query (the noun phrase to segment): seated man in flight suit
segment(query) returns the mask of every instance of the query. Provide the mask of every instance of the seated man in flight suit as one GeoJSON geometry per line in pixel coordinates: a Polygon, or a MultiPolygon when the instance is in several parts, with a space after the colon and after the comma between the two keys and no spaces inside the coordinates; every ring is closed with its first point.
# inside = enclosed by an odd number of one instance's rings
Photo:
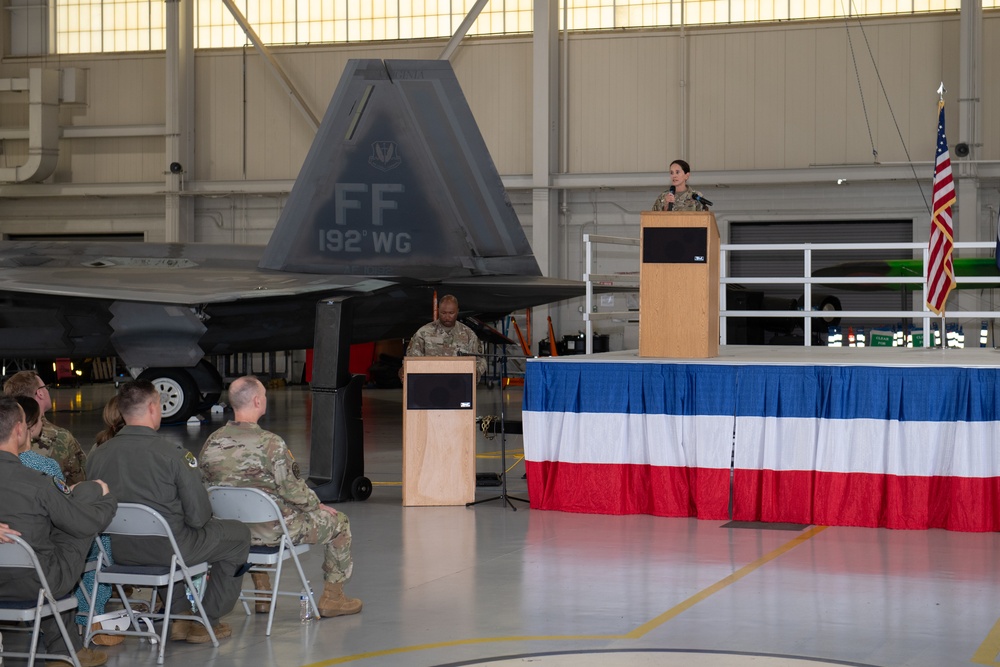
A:
{"type": "MultiPolygon", "coordinates": [[[[23,410],[14,398],[3,396],[0,400],[0,527],[0,541],[8,531],[20,535],[35,551],[55,598],[65,597],[79,584],[87,556],[96,536],[108,526],[117,509],[117,501],[103,481],[80,482],[71,488],[61,480],[24,466],[18,457],[18,452],[30,436],[23,410]]],[[[40,583],[35,575],[26,576],[23,569],[0,569],[0,600],[36,600],[40,583]]],[[[99,651],[83,648],[73,622],[74,609],[66,613],[65,621],[79,661],[84,667],[95,667],[107,662],[107,655],[99,651]]],[[[46,652],[61,653],[67,651],[55,620],[50,617],[42,622],[46,652]]]]}
{"type": "MultiPolygon", "coordinates": [[[[104,479],[120,501],[147,505],[160,513],[170,526],[184,559],[189,563],[209,562],[211,568],[203,599],[204,607],[218,639],[231,637],[231,627],[219,619],[232,610],[239,596],[250,543],[250,532],[242,522],[215,519],[195,455],[157,433],[162,415],[159,393],[149,381],[138,380],[122,384],[117,396],[119,410],[126,424],[115,436],[94,450],[87,463],[88,476],[104,479]]],[[[128,565],[169,564],[170,548],[164,549],[164,538],[112,538],[115,563],[128,565]]],[[[171,640],[205,644],[211,640],[206,628],[199,623],[184,620],[174,622],[171,629],[171,640]]],[[[187,604],[185,586],[174,586],[173,609],[185,609],[187,604]]]]}

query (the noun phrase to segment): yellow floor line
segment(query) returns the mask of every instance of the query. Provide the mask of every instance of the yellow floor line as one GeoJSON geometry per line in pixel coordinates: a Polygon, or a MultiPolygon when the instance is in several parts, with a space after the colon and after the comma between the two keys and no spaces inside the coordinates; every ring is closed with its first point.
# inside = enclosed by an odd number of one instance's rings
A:
{"type": "Polygon", "coordinates": [[[787,552],[825,530],[827,526],[815,526],[802,533],[792,540],[699,592],[655,618],[628,633],[629,638],[639,638],[711,596],[746,576],[757,569],[787,552]]]}
{"type": "Polygon", "coordinates": [[[970,661],[975,664],[995,666],[1000,665],[997,660],[997,657],[1000,652],[1000,619],[994,625],[985,639],[974,654],[970,661]]]}
{"type": "MultiPolygon", "coordinates": [[[[502,458],[500,450],[493,452],[485,452],[477,453],[475,457],[478,459],[489,460],[494,460],[502,458]]],[[[523,457],[524,453],[522,449],[511,449],[506,452],[506,458],[515,457],[523,457]]]]}
{"type": "Polygon", "coordinates": [[[692,596],[648,622],[625,634],[525,636],[490,637],[454,640],[426,644],[401,647],[351,655],[309,664],[302,667],[324,667],[383,656],[400,654],[456,646],[523,641],[578,641],[585,640],[604,641],[618,639],[638,639],[714,594],[720,591],[823,531],[827,526],[814,526],[773,551],[756,560],[692,596]]]}

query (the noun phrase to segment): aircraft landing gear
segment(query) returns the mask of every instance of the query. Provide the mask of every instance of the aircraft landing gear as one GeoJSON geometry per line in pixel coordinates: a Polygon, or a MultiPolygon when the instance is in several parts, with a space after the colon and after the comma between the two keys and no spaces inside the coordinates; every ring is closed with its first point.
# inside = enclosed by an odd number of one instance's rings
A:
{"type": "Polygon", "coordinates": [[[162,420],[164,424],[184,423],[197,412],[208,410],[216,403],[221,395],[223,384],[222,379],[215,367],[205,359],[193,368],[149,368],[142,372],[137,379],[150,381],[161,395],[162,420]]]}
{"type": "Polygon", "coordinates": [[[193,414],[196,402],[200,397],[195,381],[184,369],[172,368],[153,368],[143,371],[137,379],[150,381],[160,394],[163,424],[180,423],[184,422],[193,414]]]}

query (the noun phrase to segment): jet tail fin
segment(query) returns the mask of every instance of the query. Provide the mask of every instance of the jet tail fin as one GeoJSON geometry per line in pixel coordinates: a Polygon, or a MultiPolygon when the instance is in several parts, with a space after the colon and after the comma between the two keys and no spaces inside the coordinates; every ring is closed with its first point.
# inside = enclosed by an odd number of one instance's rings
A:
{"type": "Polygon", "coordinates": [[[477,275],[540,275],[538,265],[449,62],[443,61],[371,60],[349,61],[262,259],[260,268],[298,272],[410,277],[424,280],[477,275]]]}

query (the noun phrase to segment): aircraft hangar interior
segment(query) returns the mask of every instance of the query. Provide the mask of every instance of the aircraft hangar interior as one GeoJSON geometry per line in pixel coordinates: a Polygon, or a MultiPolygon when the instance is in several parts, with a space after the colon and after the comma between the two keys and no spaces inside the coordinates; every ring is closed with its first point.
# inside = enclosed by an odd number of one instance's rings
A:
{"type": "MultiPolygon", "coordinates": [[[[46,419],[71,430],[89,452],[105,405],[123,381],[150,378],[161,393],[164,436],[197,456],[206,437],[232,418],[226,386],[242,374],[258,375],[269,390],[261,425],[282,437],[320,499],[351,517],[355,568],[346,592],[364,601],[361,614],[308,621],[295,617],[301,582],[288,561],[278,587],[291,594],[270,619],[238,604],[225,618],[234,635],[218,645],[167,641],[165,665],[514,665],[912,665],[1000,664],[1000,537],[994,379],[1000,316],[1000,21],[998,0],[245,0],[0,0],[0,356],[4,378],[35,368],[52,395],[46,419]],[[408,502],[407,451],[417,423],[431,434],[423,446],[450,439],[440,421],[407,421],[418,386],[396,376],[408,338],[433,317],[443,295],[457,295],[462,317],[483,339],[487,370],[460,404],[472,408],[472,503],[408,502]],[[709,225],[693,263],[716,271],[706,300],[686,291],[663,313],[639,290],[654,202],[689,190],[701,196],[692,225],[709,225]],[[705,364],[649,362],[644,340],[701,340],[707,311],[709,352],[705,364]],[[812,394],[835,415],[781,402],[812,394]],[[952,380],[975,406],[933,393],[952,380]],[[932,302],[937,268],[949,279],[938,306],[932,302]],[[858,350],[867,346],[934,348],[931,352],[858,350]],[[879,492],[882,504],[870,511],[856,500],[879,492]],[[672,181],[675,159],[690,165],[690,173],[672,181]],[[920,455],[897,452],[902,443],[927,445],[920,455]],[[954,494],[939,507],[931,497],[945,486],[954,494]],[[801,512],[788,494],[809,494],[801,512]],[[750,430],[766,444],[750,452],[750,430]]],[[[96,647],[111,665],[154,665],[159,646],[131,636],[118,646],[96,647]]],[[[319,600],[323,546],[314,546],[301,560],[319,600]]],[[[19,642],[0,625],[6,652],[19,642]]]]}

